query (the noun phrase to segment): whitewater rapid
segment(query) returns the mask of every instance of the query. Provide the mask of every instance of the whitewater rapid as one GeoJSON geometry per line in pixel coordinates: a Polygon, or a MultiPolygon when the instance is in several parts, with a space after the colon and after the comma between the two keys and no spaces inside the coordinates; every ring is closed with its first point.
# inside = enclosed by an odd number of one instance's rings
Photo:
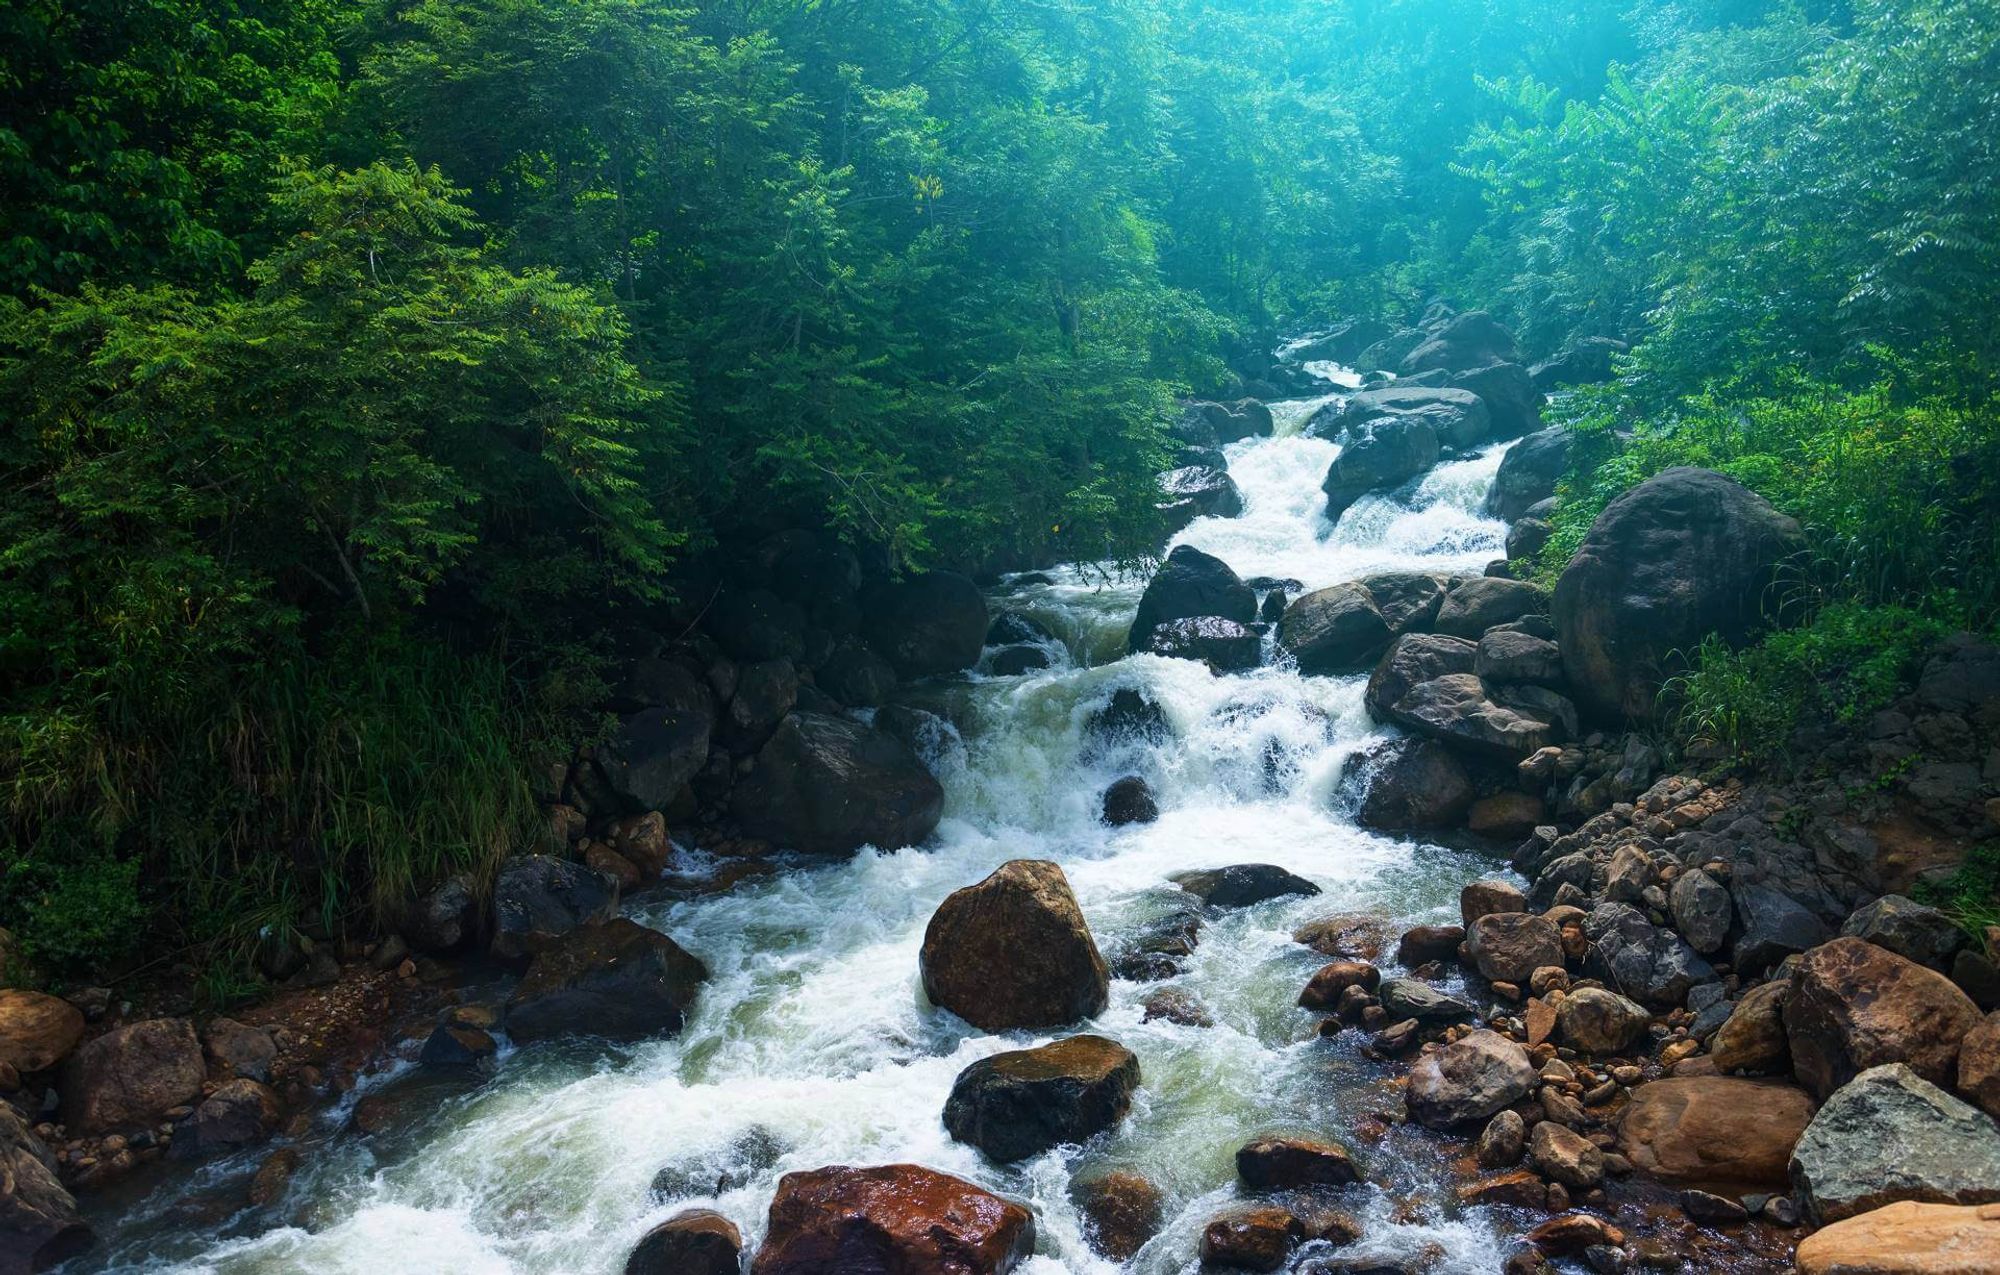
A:
{"type": "MultiPolygon", "coordinates": [[[[1017,678],[968,675],[920,692],[959,727],[931,759],[946,789],[946,818],[929,846],[797,868],[714,896],[678,902],[636,900],[627,911],[703,958],[713,975],[681,1036],[633,1047],[582,1042],[507,1051],[483,1084],[403,1074],[405,1123],[367,1139],[344,1131],[315,1146],[276,1205],[195,1226],[192,1202],[244,1164],[215,1164],[100,1225],[109,1242],[71,1269],[266,1275],[616,1273],[645,1230],[688,1206],[714,1207],[734,1219],[753,1248],[780,1174],[827,1165],[913,1161],[969,1178],[1031,1204],[1040,1237],[1033,1272],[1193,1272],[1201,1227],[1235,1196],[1234,1149],[1271,1129],[1318,1130],[1351,1144],[1374,1181],[1353,1200],[1367,1237],[1341,1256],[1406,1256],[1435,1245],[1443,1272],[1492,1272],[1503,1254],[1494,1219],[1454,1204],[1436,1151],[1420,1132],[1392,1127],[1377,1144],[1354,1138],[1357,1120],[1398,1103],[1349,1038],[1322,1042],[1295,997],[1319,960],[1289,937],[1298,923],[1333,912],[1378,911],[1393,923],[1455,920],[1458,886],[1494,866],[1477,855],[1358,829],[1337,790],[1344,766],[1379,733],[1361,705],[1362,677],[1304,679],[1284,666],[1218,678],[1196,663],[1123,654],[1125,634],[1144,582],[1069,568],[993,592],[992,610],[1024,610],[1063,638],[1054,667],[1017,678]],[[1052,1039],[1050,1034],[986,1035],[924,1004],[916,963],[924,926],[941,898],[1017,856],[1057,860],[1108,956],[1174,899],[1169,873],[1241,862],[1275,862],[1320,884],[1321,897],[1278,901],[1212,918],[1176,986],[1207,1007],[1213,1028],[1142,1021],[1142,1000],[1163,985],[1114,981],[1110,1008],[1088,1026],[1137,1052],[1144,1077],[1130,1116],[1111,1135],[1002,1168],[947,1137],[940,1116],[954,1076],[975,1058],[1052,1039]],[[1167,1194],[1168,1226],[1124,1269],[1092,1254],[1071,1192],[1074,1181],[1114,1167],[1143,1172],[1167,1194]],[[1172,739],[1101,747],[1085,730],[1090,714],[1126,686],[1163,706],[1172,739]],[[1131,772],[1149,779],[1162,810],[1158,822],[1112,830],[1097,819],[1103,788],[1131,772]]],[[[1390,568],[1475,573],[1502,551],[1503,526],[1479,512],[1504,448],[1444,463],[1400,495],[1364,499],[1330,527],[1318,485],[1338,447],[1298,432],[1324,398],[1275,405],[1277,434],[1226,449],[1246,506],[1240,518],[1197,520],[1176,539],[1221,557],[1245,578],[1268,576],[1315,588],[1390,568]]]]}

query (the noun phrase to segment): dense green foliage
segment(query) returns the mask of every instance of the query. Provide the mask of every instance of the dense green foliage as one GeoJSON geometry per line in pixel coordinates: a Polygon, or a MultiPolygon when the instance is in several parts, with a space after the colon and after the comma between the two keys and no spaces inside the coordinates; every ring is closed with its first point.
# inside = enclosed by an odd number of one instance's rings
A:
{"type": "Polygon", "coordinates": [[[1539,357],[1590,334],[1632,342],[1619,379],[1561,407],[1583,443],[1543,569],[1553,573],[1605,500],[1668,464],[1722,467],[1808,523],[1817,553],[1799,594],[1812,631],[1755,655],[1705,655],[1689,697],[1749,755],[1768,749],[1786,713],[1853,711],[1915,638],[1944,623],[1990,624],[2000,600],[2000,470],[1990,298],[2000,275],[2000,24],[1989,0],[1577,0],[1058,0],[1044,4],[813,0],[671,6],[651,0],[376,0],[370,4],[27,0],[0,13],[0,459],[12,499],[0,513],[0,912],[52,967],[118,957],[152,921],[185,943],[234,947],[262,924],[338,927],[450,864],[477,864],[526,838],[528,762],[588,731],[602,634],[670,604],[681,564],[788,524],[825,526],[888,566],[1000,567],[1148,554],[1172,399],[1229,389],[1228,358],[1290,323],[1416,311],[1436,293],[1500,313],[1539,357]]]}

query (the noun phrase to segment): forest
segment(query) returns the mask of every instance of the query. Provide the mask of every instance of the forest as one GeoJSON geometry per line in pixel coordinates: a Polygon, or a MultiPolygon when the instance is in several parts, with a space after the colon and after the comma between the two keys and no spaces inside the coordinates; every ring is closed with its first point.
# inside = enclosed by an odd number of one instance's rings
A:
{"type": "MultiPolygon", "coordinates": [[[[1606,503],[1660,469],[1695,463],[1735,477],[1805,525],[1811,550],[1788,595],[1798,622],[1754,647],[1698,652],[1663,728],[1779,766],[1802,719],[1853,720],[1888,701],[1938,636],[2000,618],[2000,13],[1990,0],[948,0],[20,0],[0,18],[0,785],[0,916],[23,955],[53,975],[185,962],[218,1004],[243,995],[260,935],[365,924],[451,871],[485,866],[534,838],[545,775],[605,731],[604,690],[631,630],[685,630],[743,548],[787,526],[837,535],[878,576],[944,566],[978,577],[1081,560],[1115,571],[1155,558],[1175,402],[1226,394],[1245,355],[1344,318],[1411,319],[1439,296],[1509,323],[1535,362],[1612,338],[1616,376],[1549,409],[1574,435],[1559,515],[1536,569],[1552,581],[1606,503]]],[[[2000,853],[1968,867],[1960,903],[1988,908],[2000,853]]]]}

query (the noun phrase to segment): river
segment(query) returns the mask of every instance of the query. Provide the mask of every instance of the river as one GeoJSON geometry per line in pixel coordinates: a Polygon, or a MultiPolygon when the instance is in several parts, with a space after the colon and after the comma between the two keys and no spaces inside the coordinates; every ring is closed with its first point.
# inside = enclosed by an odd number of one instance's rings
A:
{"type": "MultiPolygon", "coordinates": [[[[1074,1179],[1113,1167],[1141,1171],[1167,1193],[1167,1227],[1126,1269],[1157,1274],[1194,1271],[1201,1227],[1234,1196],[1233,1150],[1256,1132],[1317,1129],[1349,1143],[1375,1182],[1352,1201],[1368,1235],[1342,1256],[1410,1256],[1430,1246],[1438,1272],[1493,1272],[1503,1252],[1497,1219],[1454,1205],[1439,1151],[1422,1132],[1392,1127],[1374,1143],[1353,1137],[1357,1120],[1401,1105],[1383,1066],[1360,1057],[1354,1033],[1325,1042],[1294,998],[1319,961],[1289,936],[1298,923],[1333,912],[1374,911],[1397,923],[1456,921],[1458,887],[1495,867],[1485,856],[1360,830],[1336,791],[1344,765],[1379,732],[1362,705],[1363,677],[1305,679],[1283,666],[1218,678],[1198,663],[1124,655],[1124,637],[1144,582],[1068,568],[993,594],[992,608],[1024,610],[1064,638],[1053,667],[1018,678],[970,676],[926,690],[960,725],[933,760],[946,789],[946,818],[929,846],[797,869],[702,899],[632,903],[628,911],[702,957],[714,974],[681,1036],[634,1047],[584,1043],[506,1051],[494,1076],[473,1088],[396,1075],[381,1083],[425,1086],[398,1128],[366,1139],[344,1132],[323,1140],[273,1208],[195,1227],[184,1220],[189,1199],[242,1164],[211,1165],[101,1224],[107,1242],[75,1270],[214,1272],[224,1275],[615,1273],[647,1228],[691,1204],[725,1212],[754,1246],[779,1175],[828,1164],[912,1161],[966,1177],[1032,1204],[1040,1238],[1033,1273],[1117,1271],[1088,1249],[1071,1189],[1074,1179]],[[1144,1076],[1132,1113],[1114,1133],[1002,1169],[948,1138],[939,1117],[955,1075],[974,1059],[1051,1037],[983,1034],[924,1004],[916,963],[924,926],[942,897],[1017,856],[1060,862],[1106,955],[1171,902],[1170,872],[1245,862],[1279,863],[1321,885],[1321,897],[1279,900],[1214,918],[1176,986],[1208,1008],[1214,1027],[1142,1021],[1141,1001],[1159,986],[1114,981],[1110,1008],[1090,1026],[1137,1052],[1144,1076]],[[1084,729],[1089,715],[1121,687],[1139,688],[1165,709],[1173,738],[1101,748],[1084,729]],[[1161,804],[1158,822],[1112,830],[1096,817],[1104,786],[1129,772],[1147,776],[1161,804]]],[[[1389,568],[1475,573],[1501,552],[1504,527],[1479,511],[1505,446],[1442,464],[1398,499],[1367,497],[1330,527],[1318,486],[1337,447],[1298,434],[1320,399],[1274,404],[1277,433],[1226,449],[1247,506],[1240,518],[1197,520],[1176,539],[1221,557],[1245,577],[1286,577],[1313,589],[1389,568]]]]}

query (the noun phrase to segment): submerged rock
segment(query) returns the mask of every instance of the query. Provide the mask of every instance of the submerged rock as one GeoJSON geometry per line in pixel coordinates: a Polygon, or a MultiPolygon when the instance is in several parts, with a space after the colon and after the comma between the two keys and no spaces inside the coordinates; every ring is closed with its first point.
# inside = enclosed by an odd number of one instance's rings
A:
{"type": "Polygon", "coordinates": [[[1078,1183],[1076,1190],[1080,1210],[1086,1220],[1086,1235],[1098,1253],[1115,1262],[1130,1261],[1159,1230],[1164,1219],[1164,1192],[1145,1177],[1128,1171],[1114,1171],[1078,1183]]]}
{"type": "Polygon", "coordinates": [[[1280,897],[1318,895],[1321,889],[1311,882],[1275,865],[1263,864],[1241,864],[1228,867],[1173,874],[1170,880],[1208,905],[1223,908],[1245,907],[1280,897]]]}
{"type": "Polygon", "coordinates": [[[972,1064],[959,1074],[943,1112],[944,1125],[953,1138],[977,1147],[996,1161],[1010,1163],[1068,1143],[1079,1143],[1117,1124],[1129,1110],[1133,1092],[1141,1080],[1137,1056],[1114,1041],[1092,1034],[1063,1039],[1038,1048],[1001,1053],[972,1064]]]}
{"type": "Polygon", "coordinates": [[[1028,1209],[965,1181],[920,1166],[902,1164],[868,1168],[837,1166],[784,1175],[771,1204],[764,1241],[751,1267],[751,1275],[832,1275],[843,1272],[924,1272],[939,1275],[1004,1275],[1026,1260],[1034,1249],[1035,1229],[1028,1209]]]}
{"type": "Polygon", "coordinates": [[[1109,972],[1060,867],[1047,861],[1015,860],[1005,864],[982,881],[954,892],[941,904],[928,925],[920,957],[922,982],[931,1002],[985,1031],[1057,1028],[1101,1013],[1109,1002],[1109,972]]]}

